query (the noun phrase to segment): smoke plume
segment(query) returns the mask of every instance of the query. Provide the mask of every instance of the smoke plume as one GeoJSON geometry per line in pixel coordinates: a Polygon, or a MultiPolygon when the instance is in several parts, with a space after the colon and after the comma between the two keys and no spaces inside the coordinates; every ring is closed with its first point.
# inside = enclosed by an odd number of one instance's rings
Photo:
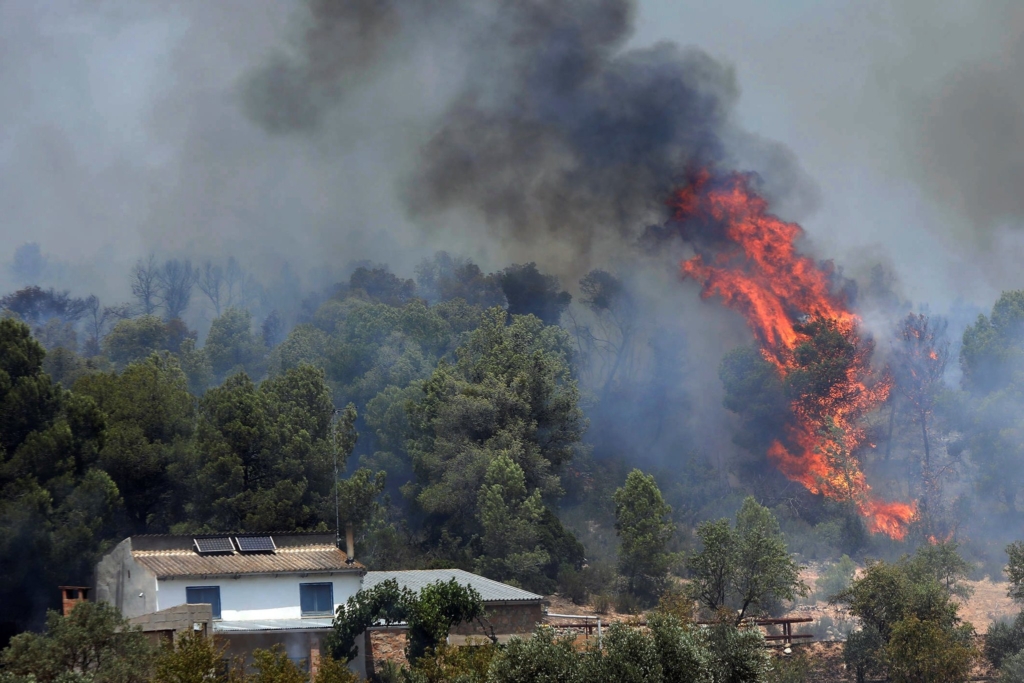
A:
{"type": "Polygon", "coordinates": [[[768,191],[777,198],[810,191],[792,156],[778,145],[760,140],[738,128],[732,115],[739,91],[732,69],[699,50],[666,43],[640,49],[625,49],[637,7],[628,0],[574,0],[467,3],[451,0],[414,8],[398,3],[331,3],[315,0],[308,3],[299,21],[301,40],[253,74],[246,85],[248,113],[269,131],[321,134],[328,111],[344,105],[346,94],[360,78],[383,71],[388,63],[431,55],[450,68],[449,57],[436,55],[435,42],[446,41],[458,46],[459,81],[430,131],[404,180],[402,193],[409,215],[424,223],[460,211],[486,226],[502,244],[552,249],[565,275],[580,275],[590,265],[629,244],[646,224],[664,219],[666,197],[688,167],[745,163],[766,172],[768,191]]]}

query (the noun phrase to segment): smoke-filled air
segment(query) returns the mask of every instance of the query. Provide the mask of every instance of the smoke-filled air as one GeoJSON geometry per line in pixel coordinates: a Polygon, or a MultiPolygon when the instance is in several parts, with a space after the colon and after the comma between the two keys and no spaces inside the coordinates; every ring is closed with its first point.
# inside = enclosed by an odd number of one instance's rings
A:
{"type": "MultiPolygon", "coordinates": [[[[1024,620],[1011,605],[1024,597],[1024,229],[1023,7],[1014,2],[700,2],[660,0],[240,0],[0,2],[0,648],[0,682],[64,680],[39,654],[60,650],[59,586],[97,586],[97,563],[126,536],[170,534],[353,532],[356,558],[367,571],[458,568],[545,596],[549,612],[619,621],[646,613],[645,628],[584,642],[541,628],[527,644],[495,639],[472,665],[413,623],[403,655],[379,680],[447,680],[500,681],[557,650],[566,669],[550,680],[619,680],[616,658],[649,646],[663,658],[645,681],[941,680],[988,676],[1024,681],[1024,620]],[[812,639],[844,644],[792,653],[790,633],[762,620],[805,616],[812,639]],[[665,643],[681,638],[706,678],[674,671],[665,643]],[[729,672],[741,660],[757,675],[729,672]]],[[[336,613],[323,661],[354,662],[341,643],[359,609],[385,598],[367,597],[336,613]]],[[[140,656],[139,680],[158,680],[177,665],[174,647],[140,656]]],[[[73,665],[73,674],[115,678],[97,664],[73,665]]]]}

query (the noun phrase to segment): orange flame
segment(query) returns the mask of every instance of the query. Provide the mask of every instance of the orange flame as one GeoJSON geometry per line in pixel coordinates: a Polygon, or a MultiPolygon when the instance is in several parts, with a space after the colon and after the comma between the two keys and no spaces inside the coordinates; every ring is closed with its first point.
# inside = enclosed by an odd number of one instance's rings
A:
{"type": "Polygon", "coordinates": [[[892,383],[886,378],[870,383],[869,350],[856,335],[859,319],[830,288],[830,271],[797,252],[795,242],[804,232],[798,224],[784,222],[768,212],[768,203],[750,188],[748,175],[735,174],[714,180],[707,170],[698,172],[687,186],[677,191],[670,202],[676,220],[716,226],[714,256],[708,261],[701,254],[681,263],[682,275],[702,283],[702,297],[719,296],[725,305],[743,314],[758,340],[764,356],[784,377],[797,367],[794,350],[810,337],[800,330],[803,320],[820,320],[833,327],[858,349],[843,378],[832,385],[825,395],[807,402],[793,402],[795,421],[787,436],[793,452],[778,440],[771,444],[767,455],[785,476],[804,485],[809,491],[839,500],[852,501],[861,514],[868,518],[870,530],[901,540],[916,510],[914,504],[877,501],[853,455],[866,438],[857,420],[886,400],[892,383]]]}

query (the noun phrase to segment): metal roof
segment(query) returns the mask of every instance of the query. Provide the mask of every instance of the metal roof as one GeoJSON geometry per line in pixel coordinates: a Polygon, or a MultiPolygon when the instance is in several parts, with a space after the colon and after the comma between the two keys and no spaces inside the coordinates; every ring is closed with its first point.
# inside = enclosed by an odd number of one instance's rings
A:
{"type": "Polygon", "coordinates": [[[151,571],[160,579],[203,576],[292,573],[362,572],[366,567],[356,562],[348,563],[346,554],[333,545],[319,544],[279,548],[273,554],[234,553],[210,555],[200,554],[191,549],[147,550],[132,549],[132,556],[134,560],[151,571]]]}
{"type": "Polygon", "coordinates": [[[254,620],[216,620],[212,622],[213,631],[217,633],[231,633],[265,631],[283,631],[306,630],[314,629],[319,630],[332,628],[332,618],[325,618],[262,619],[254,620]]]}
{"type": "Polygon", "coordinates": [[[493,580],[458,569],[432,569],[428,570],[369,571],[364,575],[362,585],[363,589],[372,587],[388,579],[395,579],[401,587],[405,587],[415,592],[430,584],[440,581],[447,582],[454,578],[461,584],[471,586],[478,592],[485,603],[506,602],[543,602],[545,597],[493,580]]]}

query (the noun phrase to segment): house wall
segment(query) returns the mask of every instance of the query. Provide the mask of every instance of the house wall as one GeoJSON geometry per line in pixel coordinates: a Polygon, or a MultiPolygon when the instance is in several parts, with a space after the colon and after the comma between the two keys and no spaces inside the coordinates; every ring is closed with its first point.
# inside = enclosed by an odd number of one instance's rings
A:
{"type": "Polygon", "coordinates": [[[158,610],[187,603],[186,587],[220,586],[221,616],[223,620],[280,619],[301,618],[300,593],[299,584],[329,582],[334,584],[333,593],[335,609],[361,588],[361,576],[357,572],[324,574],[262,576],[242,575],[237,578],[221,577],[180,579],[161,579],[158,583],[158,610]]]}
{"type": "Polygon", "coordinates": [[[96,567],[95,599],[99,602],[106,602],[118,608],[125,617],[130,618],[153,612],[159,609],[157,598],[157,581],[155,575],[147,569],[135,562],[131,555],[131,538],[122,541],[100,560],[96,567]]]}

